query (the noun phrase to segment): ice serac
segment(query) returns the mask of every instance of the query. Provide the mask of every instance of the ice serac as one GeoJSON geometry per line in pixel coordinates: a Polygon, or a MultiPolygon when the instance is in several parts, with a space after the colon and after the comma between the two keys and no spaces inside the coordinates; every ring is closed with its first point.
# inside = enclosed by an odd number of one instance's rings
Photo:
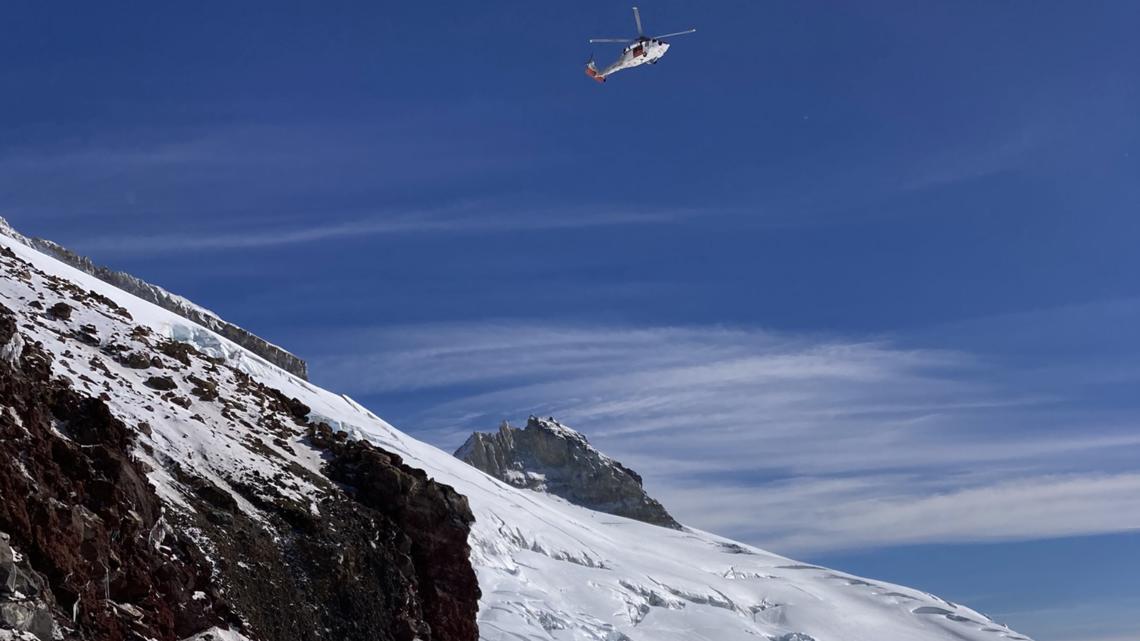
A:
{"type": "Polygon", "coordinates": [[[160,287],[149,283],[129,274],[98,265],[87,257],[78,254],[52,241],[23,235],[10,226],[4,218],[0,217],[0,233],[84,272],[135,296],[163,308],[206,328],[291,373],[302,378],[307,378],[307,365],[305,361],[293,354],[221,318],[216,314],[160,287]]]}
{"type": "Polygon", "coordinates": [[[409,437],[347,397],[316,387],[201,326],[0,234],[0,387],[0,533],[0,626],[0,641],[154,639],[158,641],[324,641],[366,639],[385,641],[502,641],[845,641],[856,639],[923,641],[1028,641],[1022,635],[974,610],[920,591],[802,563],[692,528],[670,529],[584,508],[552,495],[508,485],[447,453],[409,437]]]}
{"type": "Polygon", "coordinates": [[[455,453],[456,457],[492,476],[516,487],[548,493],[589,509],[625,517],[656,525],[677,529],[681,527],[659,502],[649,496],[644,489],[642,479],[637,473],[592,447],[585,436],[553,419],[530,416],[524,428],[519,429],[504,421],[496,434],[475,432],[455,453]]]}

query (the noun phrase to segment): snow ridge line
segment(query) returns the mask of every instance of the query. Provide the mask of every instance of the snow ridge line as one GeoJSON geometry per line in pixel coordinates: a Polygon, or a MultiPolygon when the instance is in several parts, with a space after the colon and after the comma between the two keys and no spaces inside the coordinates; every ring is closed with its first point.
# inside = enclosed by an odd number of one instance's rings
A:
{"type": "Polygon", "coordinates": [[[294,375],[307,380],[307,362],[284,349],[265,340],[246,330],[223,319],[215,313],[171,292],[129,274],[96,264],[90,259],[52,241],[23,235],[12,227],[5,218],[0,217],[0,233],[22,244],[101,280],[123,291],[161,307],[222,336],[294,375]]]}

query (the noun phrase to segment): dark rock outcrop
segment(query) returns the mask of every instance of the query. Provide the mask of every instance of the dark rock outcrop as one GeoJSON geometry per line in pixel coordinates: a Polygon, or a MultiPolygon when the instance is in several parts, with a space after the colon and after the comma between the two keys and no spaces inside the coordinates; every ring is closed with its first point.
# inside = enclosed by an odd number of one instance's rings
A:
{"type": "Polygon", "coordinates": [[[475,432],[455,453],[456,457],[496,478],[517,487],[550,493],[587,508],[676,529],[681,527],[658,501],[648,496],[637,473],[592,447],[584,436],[551,418],[543,419],[531,416],[523,429],[514,428],[504,421],[496,434],[475,432]]]}
{"type": "Polygon", "coordinates": [[[122,317],[107,303],[21,261],[13,252],[0,246],[0,277],[43,284],[17,300],[30,300],[18,313],[0,305],[0,468],[0,531],[11,536],[0,540],[0,639],[134,640],[176,641],[215,627],[236,629],[254,641],[476,641],[479,590],[466,542],[473,518],[465,498],[383,450],[307,424],[310,407],[189,346],[174,343],[122,317]],[[191,401],[169,390],[187,390],[198,413],[189,422],[206,435],[237,430],[238,441],[257,455],[247,467],[209,475],[192,461],[173,459],[157,449],[158,424],[127,425],[115,415],[116,395],[135,394],[155,422],[171,418],[148,404],[186,407],[191,401]],[[323,450],[323,473],[282,457],[307,444],[323,450]],[[74,316],[65,324],[29,299],[66,296],[74,316]],[[72,335],[70,327],[94,315],[102,319],[102,341],[89,342],[72,335]],[[181,496],[174,504],[151,483],[152,466],[163,467],[165,492],[181,496]],[[61,338],[57,352],[35,338],[54,335],[61,338]],[[294,491],[302,482],[315,490],[306,496],[294,491]],[[115,374],[106,363],[129,365],[115,374]]]}
{"type": "Polygon", "coordinates": [[[195,488],[194,512],[173,518],[174,528],[193,528],[207,538],[217,559],[217,582],[225,599],[244,620],[243,632],[252,638],[278,641],[476,641],[477,589],[460,594],[439,591],[450,580],[474,573],[465,555],[458,563],[446,565],[447,558],[422,557],[416,552],[435,532],[411,529],[384,513],[405,502],[403,496],[391,496],[383,511],[343,494],[331,494],[319,502],[319,514],[282,497],[268,501],[251,487],[233,487],[243,499],[255,501],[258,508],[270,518],[270,528],[252,519],[238,507],[234,494],[200,477],[183,476],[182,482],[195,488]]]}
{"type": "Polygon", "coordinates": [[[310,431],[310,442],[332,455],[326,466],[326,475],[345,486],[356,500],[392,520],[401,532],[414,534],[408,541],[425,619],[431,625],[430,634],[422,639],[474,640],[479,637],[475,621],[480,593],[477,578],[469,560],[468,534],[474,519],[466,498],[448,486],[429,479],[425,472],[406,465],[399,456],[361,441],[351,441],[333,434],[331,428],[322,423],[310,431]]]}
{"type": "Polygon", "coordinates": [[[6,219],[0,218],[0,233],[40,252],[48,255],[137,297],[157,305],[210,330],[228,339],[298,377],[307,378],[307,365],[305,361],[291,353],[229,322],[183,298],[131,275],[95,264],[92,260],[49,240],[24,236],[10,226],[6,219]]]}
{"type": "MultiPolygon", "coordinates": [[[[464,497],[402,462],[400,457],[364,442],[352,442],[323,423],[307,427],[310,444],[325,452],[327,479],[312,479],[329,490],[315,507],[303,505],[264,486],[254,486],[230,480],[226,489],[183,470],[179,482],[193,490],[194,511],[174,517],[174,526],[202,532],[214,551],[218,584],[227,601],[245,622],[248,635],[275,641],[477,641],[478,584],[469,559],[468,534],[474,520],[464,497]],[[269,528],[247,516],[231,491],[269,517],[269,528]]],[[[251,381],[270,415],[302,423],[311,410],[298,401],[251,381]]]]}
{"type": "MultiPolygon", "coordinates": [[[[228,618],[228,607],[209,597],[210,567],[188,538],[172,537],[161,548],[151,544],[150,536],[162,519],[162,508],[140,463],[129,455],[134,434],[112,415],[103,401],[78,394],[65,380],[50,377],[49,358],[38,344],[24,344],[19,354],[0,362],[0,395],[5,405],[0,415],[0,499],[0,529],[11,538],[4,543],[26,554],[27,565],[2,570],[26,600],[21,604],[5,603],[7,611],[21,610],[24,629],[38,635],[45,629],[47,613],[68,638],[110,640],[134,638],[176,639],[228,618]]],[[[0,305],[0,345],[9,345],[18,338],[14,316],[0,305]]]]}

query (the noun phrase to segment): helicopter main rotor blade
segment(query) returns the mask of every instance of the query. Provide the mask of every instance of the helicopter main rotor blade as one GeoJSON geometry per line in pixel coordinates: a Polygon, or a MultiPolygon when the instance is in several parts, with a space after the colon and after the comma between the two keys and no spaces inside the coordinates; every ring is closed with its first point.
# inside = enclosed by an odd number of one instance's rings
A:
{"type": "Polygon", "coordinates": [[[638,7],[634,6],[633,11],[637,28],[637,32],[639,37],[643,36],[643,30],[639,11],[638,7]]]}
{"type": "Polygon", "coordinates": [[[694,28],[689,30],[656,36],[653,37],[656,39],[658,39],[683,35],[694,33],[697,30],[694,28]]]}
{"type": "Polygon", "coordinates": [[[595,38],[589,40],[589,43],[620,43],[625,44],[633,41],[629,39],[617,38],[595,38]]]}

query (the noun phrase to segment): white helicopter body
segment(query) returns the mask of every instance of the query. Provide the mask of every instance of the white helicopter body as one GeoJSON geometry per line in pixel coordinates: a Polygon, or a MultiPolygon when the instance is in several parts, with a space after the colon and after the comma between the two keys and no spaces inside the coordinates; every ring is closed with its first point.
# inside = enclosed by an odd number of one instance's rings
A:
{"type": "Polygon", "coordinates": [[[588,76],[600,82],[605,82],[606,78],[616,72],[645,64],[656,64],[665,54],[671,45],[662,38],[694,33],[696,29],[689,30],[651,37],[647,37],[643,33],[639,11],[637,7],[632,7],[638,32],[638,37],[632,39],[612,38],[596,38],[588,41],[592,43],[621,43],[626,45],[618,59],[604,69],[599,70],[592,58],[586,65],[585,72],[588,76]]]}

